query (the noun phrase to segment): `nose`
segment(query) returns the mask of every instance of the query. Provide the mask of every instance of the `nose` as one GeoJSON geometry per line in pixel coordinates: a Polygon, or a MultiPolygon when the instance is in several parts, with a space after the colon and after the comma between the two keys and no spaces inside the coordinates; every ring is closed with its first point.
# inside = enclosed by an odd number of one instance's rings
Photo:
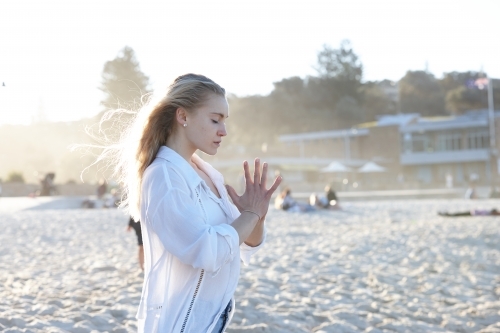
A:
{"type": "Polygon", "coordinates": [[[218,131],[218,135],[222,137],[227,135],[226,126],[227,125],[223,124],[222,127],[223,128],[218,131]]]}

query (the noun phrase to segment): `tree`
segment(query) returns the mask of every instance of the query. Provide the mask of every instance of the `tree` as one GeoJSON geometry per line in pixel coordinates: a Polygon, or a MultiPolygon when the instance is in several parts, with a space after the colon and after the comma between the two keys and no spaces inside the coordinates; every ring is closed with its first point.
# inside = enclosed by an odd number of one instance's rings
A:
{"type": "Polygon", "coordinates": [[[404,77],[399,81],[401,112],[406,113],[419,113],[423,116],[436,116],[445,114],[445,97],[437,79],[431,74],[425,71],[408,71],[404,77]]]}
{"type": "Polygon", "coordinates": [[[317,56],[318,63],[316,67],[319,77],[308,79],[308,87],[310,106],[318,110],[332,110],[337,119],[336,124],[351,124],[356,119],[364,118],[357,114],[350,115],[349,112],[357,112],[360,110],[361,98],[359,89],[362,85],[361,82],[363,71],[363,67],[358,57],[354,52],[348,40],[343,40],[338,49],[334,49],[325,44],[317,56]],[[342,111],[338,111],[340,105],[342,111]]]}
{"type": "Polygon", "coordinates": [[[340,123],[341,127],[345,128],[346,127],[351,127],[364,121],[364,115],[363,111],[359,106],[356,100],[349,96],[345,96],[340,99],[335,108],[335,113],[340,123]]]}
{"type": "Polygon", "coordinates": [[[22,173],[20,172],[13,171],[8,174],[6,182],[11,183],[25,183],[24,177],[22,173]]]}
{"type": "MultiPolygon", "coordinates": [[[[450,113],[461,114],[469,110],[480,109],[485,109],[488,107],[487,94],[487,89],[480,90],[474,86],[474,82],[479,78],[484,76],[485,74],[477,72],[467,71],[469,72],[455,72],[445,73],[443,77],[440,81],[440,84],[445,92],[446,96],[446,108],[450,113]]],[[[500,82],[495,79],[493,88],[494,94],[494,104],[498,110],[500,100],[500,82]]]]}
{"type": "Polygon", "coordinates": [[[365,121],[375,121],[379,115],[386,114],[395,114],[397,111],[397,88],[394,83],[388,80],[384,80],[379,82],[367,82],[360,87],[360,93],[362,101],[361,105],[364,110],[365,116],[365,121]]]}
{"type": "Polygon", "coordinates": [[[478,72],[469,71],[467,72],[459,72],[453,71],[455,72],[444,73],[442,79],[438,81],[440,85],[445,92],[447,92],[463,86],[467,86],[471,81],[474,81],[482,75],[478,72]]]}
{"type": "Polygon", "coordinates": [[[446,109],[455,114],[462,114],[469,110],[479,109],[487,107],[485,92],[477,89],[469,89],[465,86],[461,86],[447,92],[446,97],[446,109]]]}
{"type": "Polygon", "coordinates": [[[359,60],[357,55],[354,53],[349,40],[343,40],[340,45],[340,49],[333,49],[327,44],[323,45],[323,50],[317,54],[318,62],[316,69],[321,77],[326,78],[335,78],[342,81],[352,81],[361,82],[363,71],[363,67],[359,60]]]}
{"type": "Polygon", "coordinates": [[[100,89],[104,92],[105,96],[101,103],[105,108],[123,108],[134,109],[140,106],[141,97],[149,91],[149,79],[140,69],[139,63],[135,56],[134,50],[130,47],[126,46],[121,50],[116,58],[105,63],[102,74],[102,80],[100,89]]]}

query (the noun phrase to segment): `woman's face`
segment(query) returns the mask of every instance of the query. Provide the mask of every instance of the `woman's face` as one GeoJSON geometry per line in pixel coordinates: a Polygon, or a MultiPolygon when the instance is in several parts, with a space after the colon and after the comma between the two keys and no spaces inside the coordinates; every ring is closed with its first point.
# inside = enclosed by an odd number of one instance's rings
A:
{"type": "Polygon", "coordinates": [[[185,130],[189,142],[196,148],[210,155],[215,155],[221,143],[223,137],[227,135],[225,125],[225,121],[229,114],[227,101],[224,97],[215,94],[211,94],[202,106],[189,113],[186,119],[187,126],[182,130],[185,130]]]}

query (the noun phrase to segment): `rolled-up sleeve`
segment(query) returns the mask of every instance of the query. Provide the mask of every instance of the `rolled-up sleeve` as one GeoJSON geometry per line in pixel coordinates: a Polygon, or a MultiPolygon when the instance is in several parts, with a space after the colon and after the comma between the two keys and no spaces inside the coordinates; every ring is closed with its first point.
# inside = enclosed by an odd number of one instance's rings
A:
{"type": "Polygon", "coordinates": [[[147,222],[158,237],[166,250],[174,255],[182,262],[193,267],[204,269],[208,272],[218,272],[221,267],[235,258],[239,253],[239,237],[236,231],[232,226],[225,224],[213,226],[205,223],[200,203],[193,199],[185,189],[176,188],[157,180],[148,182],[143,190],[147,192],[145,204],[147,208],[147,222]]]}
{"type": "Polygon", "coordinates": [[[254,247],[248,245],[243,242],[240,246],[240,258],[244,265],[247,266],[249,265],[251,257],[258,251],[262,248],[266,240],[266,229],[264,225],[264,231],[262,239],[262,242],[258,245],[254,247]]]}

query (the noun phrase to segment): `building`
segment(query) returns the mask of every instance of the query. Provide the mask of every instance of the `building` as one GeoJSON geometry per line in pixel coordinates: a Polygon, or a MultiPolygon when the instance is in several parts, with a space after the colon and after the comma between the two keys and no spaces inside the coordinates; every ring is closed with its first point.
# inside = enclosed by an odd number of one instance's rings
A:
{"type": "MultiPolygon", "coordinates": [[[[480,183],[489,184],[494,181],[499,173],[495,148],[500,146],[499,135],[494,136],[495,147],[490,147],[490,135],[488,110],[477,110],[458,116],[424,118],[417,114],[382,115],[376,122],[362,124],[351,129],[283,135],[279,139],[292,153],[293,157],[305,160],[328,160],[337,161],[353,168],[357,168],[370,161],[375,162],[384,167],[387,172],[377,175],[378,188],[381,180],[386,187],[406,186],[411,187],[429,187],[444,186],[447,180],[457,185],[465,185],[471,180],[476,180],[480,183]]],[[[500,134],[500,111],[495,114],[495,132],[500,134]]]]}

